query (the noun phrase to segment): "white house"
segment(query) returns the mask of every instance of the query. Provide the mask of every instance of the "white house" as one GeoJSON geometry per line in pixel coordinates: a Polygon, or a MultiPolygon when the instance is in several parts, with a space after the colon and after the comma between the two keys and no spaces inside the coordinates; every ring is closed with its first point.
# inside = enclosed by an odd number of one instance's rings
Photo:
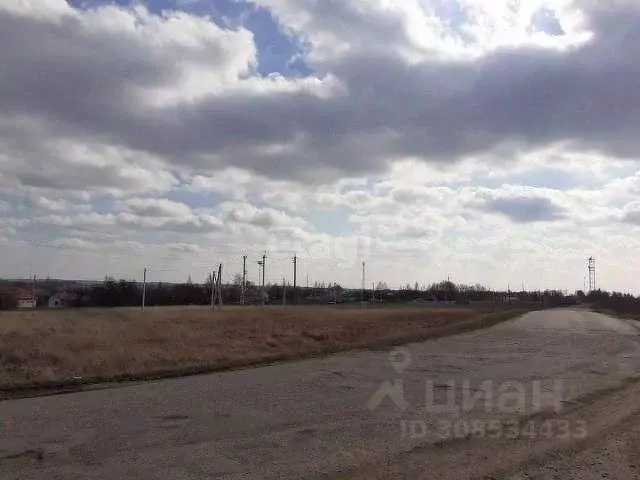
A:
{"type": "Polygon", "coordinates": [[[56,293],[49,298],[48,304],[49,308],[62,308],[70,306],[71,302],[75,301],[77,299],[77,295],[64,292],[56,293]]]}
{"type": "Polygon", "coordinates": [[[16,299],[17,303],[17,308],[20,309],[35,309],[37,306],[37,302],[35,298],[31,296],[26,296],[24,297],[19,297],[16,299]]]}

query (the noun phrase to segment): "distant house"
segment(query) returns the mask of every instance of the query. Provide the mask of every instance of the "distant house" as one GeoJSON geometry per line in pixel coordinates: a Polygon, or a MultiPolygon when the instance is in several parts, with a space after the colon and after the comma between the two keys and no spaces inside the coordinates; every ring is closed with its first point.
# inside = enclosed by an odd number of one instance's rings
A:
{"type": "Polygon", "coordinates": [[[37,300],[32,293],[25,289],[15,286],[4,286],[0,287],[0,309],[12,309],[16,308],[21,309],[34,309],[37,305],[37,300]]]}
{"type": "Polygon", "coordinates": [[[37,302],[36,298],[29,294],[23,295],[16,298],[17,306],[18,309],[35,309],[37,306],[37,302]]]}
{"type": "Polygon", "coordinates": [[[65,292],[56,293],[49,298],[48,304],[49,308],[63,308],[72,306],[74,302],[76,302],[78,298],[76,294],[65,292]]]}

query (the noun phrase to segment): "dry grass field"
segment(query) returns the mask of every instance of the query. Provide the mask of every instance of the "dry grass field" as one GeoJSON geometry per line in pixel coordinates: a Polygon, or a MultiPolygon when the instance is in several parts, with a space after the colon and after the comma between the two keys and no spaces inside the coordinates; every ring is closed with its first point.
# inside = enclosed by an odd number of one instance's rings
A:
{"type": "Polygon", "coordinates": [[[436,309],[427,307],[371,308],[326,307],[228,307],[215,311],[202,307],[172,307],[150,308],[144,313],[137,309],[87,309],[0,313],[0,391],[7,392],[29,389],[58,388],[65,385],[154,378],[219,370],[272,361],[301,358],[360,348],[380,348],[489,326],[523,312],[519,310],[489,307],[436,309]]]}

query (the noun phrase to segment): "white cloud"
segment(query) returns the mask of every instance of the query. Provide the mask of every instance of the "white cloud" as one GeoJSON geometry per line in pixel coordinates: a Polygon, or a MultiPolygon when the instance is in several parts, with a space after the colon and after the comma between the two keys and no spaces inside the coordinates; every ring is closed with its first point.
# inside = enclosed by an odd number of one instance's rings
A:
{"type": "Polygon", "coordinates": [[[32,220],[26,220],[27,223],[38,225],[46,225],[58,227],[70,227],[79,228],[83,227],[94,228],[108,228],[116,225],[117,219],[114,214],[101,214],[92,212],[90,213],[83,213],[76,215],[62,215],[54,214],[36,217],[32,220]]]}
{"type": "Polygon", "coordinates": [[[188,190],[199,193],[207,193],[209,192],[222,194],[238,200],[244,199],[249,191],[251,191],[259,185],[263,180],[258,178],[246,170],[231,167],[222,170],[211,176],[196,175],[191,178],[187,187],[188,190]]]}
{"type": "Polygon", "coordinates": [[[24,198],[24,205],[30,209],[37,211],[57,212],[58,213],[74,211],[82,211],[89,212],[91,209],[91,205],[74,203],[64,198],[57,199],[36,195],[29,195],[24,198]]]}
{"type": "Polygon", "coordinates": [[[202,252],[202,248],[199,246],[194,244],[178,243],[169,243],[164,246],[169,250],[178,253],[183,253],[196,254],[202,252]]]}
{"type": "Polygon", "coordinates": [[[142,4],[75,9],[64,0],[24,1],[0,4],[0,64],[6,67],[0,81],[0,231],[4,240],[0,274],[43,264],[59,274],[100,276],[111,267],[126,275],[139,275],[142,265],[161,264],[166,274],[186,278],[187,270],[200,268],[202,276],[219,260],[236,270],[242,254],[270,251],[274,280],[290,271],[290,256],[296,251],[310,275],[358,285],[360,259],[367,258],[371,277],[396,282],[438,280],[450,273],[456,279],[502,285],[523,280],[547,287],[579,285],[586,255],[599,257],[603,279],[612,285],[638,284],[628,260],[640,247],[634,238],[639,188],[637,158],[640,97],[633,81],[640,73],[631,34],[640,26],[640,10],[633,0],[604,5],[594,1],[532,0],[528,2],[460,0],[456,8],[444,0],[368,1],[258,0],[305,49],[299,56],[314,72],[305,78],[257,75],[258,38],[244,26],[222,27],[209,19],[179,12],[152,13],[142,4]],[[56,246],[55,257],[45,251],[56,246]]]}

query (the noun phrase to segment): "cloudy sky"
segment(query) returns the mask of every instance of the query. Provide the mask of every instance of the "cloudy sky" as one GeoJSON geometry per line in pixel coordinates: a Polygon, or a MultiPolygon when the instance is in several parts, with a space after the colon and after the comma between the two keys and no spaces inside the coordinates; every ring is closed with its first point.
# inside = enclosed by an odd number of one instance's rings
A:
{"type": "Polygon", "coordinates": [[[145,265],[155,280],[202,280],[214,264],[223,262],[228,278],[241,271],[242,255],[248,255],[249,280],[257,279],[257,257],[267,250],[267,280],[292,279],[290,256],[299,256],[299,278],[359,286],[362,260],[367,262],[367,282],[383,280],[392,286],[451,279],[499,288],[582,288],[588,256],[597,257],[599,287],[640,293],[640,88],[640,1],[631,0],[151,0],[147,2],[88,0],[0,0],[0,276],[46,275],[65,278],[141,277],[145,265]]]}

